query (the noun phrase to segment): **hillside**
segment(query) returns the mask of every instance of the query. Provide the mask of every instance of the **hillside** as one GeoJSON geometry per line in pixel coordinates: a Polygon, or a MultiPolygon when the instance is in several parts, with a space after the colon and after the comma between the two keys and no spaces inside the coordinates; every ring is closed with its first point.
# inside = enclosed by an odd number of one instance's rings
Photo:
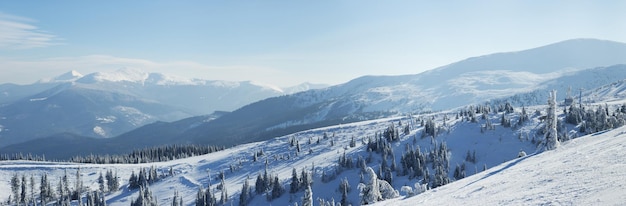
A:
{"type": "MultiPolygon", "coordinates": [[[[396,190],[427,180],[431,187],[436,187],[438,175],[435,168],[439,158],[444,158],[444,165],[449,165],[444,174],[447,179],[468,184],[468,180],[487,179],[508,174],[508,170],[533,158],[548,157],[561,151],[590,151],[589,155],[583,152],[562,154],[573,158],[561,164],[576,164],[581,170],[587,162],[596,161],[594,154],[603,154],[604,148],[597,148],[585,140],[598,137],[611,138],[626,133],[624,128],[609,132],[595,134],[563,143],[564,148],[515,160],[520,150],[531,154],[536,151],[543,137],[540,133],[542,129],[541,115],[534,110],[545,111],[545,105],[514,109],[512,113],[501,112],[497,106],[484,115],[474,114],[477,122],[472,122],[472,111],[488,109],[474,106],[457,111],[446,111],[437,113],[387,118],[319,128],[296,133],[261,142],[246,144],[206,155],[158,163],[128,164],[83,164],[18,161],[0,161],[0,183],[0,194],[10,194],[8,183],[14,174],[38,177],[46,172],[52,180],[52,185],[57,185],[58,179],[66,170],[72,179],[78,168],[86,191],[98,190],[97,178],[99,173],[113,168],[120,178],[121,190],[106,195],[107,205],[127,205],[138,196],[138,190],[128,190],[128,181],[131,173],[138,173],[141,168],[155,167],[163,176],[149,187],[159,203],[169,203],[177,190],[186,205],[194,205],[198,188],[210,185],[211,191],[218,195],[225,190],[230,198],[226,204],[238,204],[243,182],[247,180],[254,189],[256,177],[267,172],[269,176],[278,178],[285,192],[272,200],[268,200],[269,192],[253,195],[249,205],[290,205],[299,204],[305,192],[301,189],[294,193],[289,193],[292,169],[311,175],[313,196],[317,205],[320,200],[339,202],[342,193],[336,189],[344,178],[351,187],[346,200],[355,205],[361,201],[357,187],[362,172],[359,159],[367,166],[377,171],[385,165],[378,177],[385,180],[390,173],[390,183],[396,190]],[[405,166],[406,156],[410,151],[425,158],[421,175],[405,166]],[[434,138],[428,135],[430,120],[434,120],[436,134],[434,138]],[[217,175],[224,172],[226,190],[219,189],[220,182],[217,175]],[[465,164],[464,178],[456,176],[454,170],[465,164]],[[388,141],[385,132],[392,128],[399,133],[388,141]],[[528,112],[528,120],[521,123],[516,123],[523,115],[523,109],[528,112]],[[516,126],[507,127],[500,122],[503,116],[516,126]],[[584,155],[591,161],[575,162],[576,155],[584,155]],[[352,167],[340,162],[340,158],[348,158],[352,167]],[[567,149],[575,145],[586,148],[567,149]],[[174,176],[168,176],[170,168],[174,176]]],[[[559,129],[570,137],[582,136],[577,125],[565,124],[559,129]]],[[[554,158],[532,163],[531,167],[545,167],[546,162],[558,161],[554,158]]],[[[620,111],[621,101],[609,104],[611,113],[620,111]]],[[[556,177],[550,181],[547,175],[543,184],[557,184],[561,180],[556,177]]],[[[449,187],[444,185],[433,189],[425,194],[432,194],[449,187]]],[[[532,174],[540,174],[540,169],[531,170],[519,169],[532,174]]],[[[482,185],[482,180],[471,185],[482,185]]],[[[519,178],[508,177],[511,182],[519,178]]],[[[559,111],[561,120],[566,117],[559,111]]],[[[620,84],[613,84],[613,88],[618,88],[620,84]]],[[[604,111],[596,106],[588,107],[604,111]]],[[[596,171],[604,171],[597,166],[596,171]]],[[[608,158],[607,161],[620,160],[608,158]]],[[[605,146],[599,142],[598,147],[605,146]]],[[[603,102],[596,104],[603,106],[603,102]]]]}
{"type": "Polygon", "coordinates": [[[618,129],[586,136],[563,143],[561,147],[556,150],[531,155],[506,162],[480,173],[410,198],[401,198],[383,202],[375,205],[621,205],[626,203],[626,198],[623,194],[626,189],[626,185],[622,179],[626,174],[626,165],[623,161],[626,157],[626,128],[622,127],[618,129]]]}

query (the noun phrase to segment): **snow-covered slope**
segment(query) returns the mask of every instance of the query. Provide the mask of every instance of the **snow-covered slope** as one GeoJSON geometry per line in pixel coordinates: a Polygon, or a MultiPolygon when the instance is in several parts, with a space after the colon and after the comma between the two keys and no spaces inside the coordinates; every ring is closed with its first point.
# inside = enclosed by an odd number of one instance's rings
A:
{"type": "MultiPolygon", "coordinates": [[[[87,190],[96,190],[98,173],[110,169],[115,169],[121,179],[122,190],[107,195],[107,205],[126,205],[138,196],[138,190],[127,190],[128,179],[133,171],[137,173],[140,168],[155,166],[165,175],[171,167],[175,174],[150,185],[150,189],[161,204],[170,202],[176,190],[183,198],[185,205],[193,205],[198,188],[212,185],[210,189],[219,195],[217,173],[225,172],[225,186],[230,197],[227,204],[237,204],[242,185],[246,178],[253,186],[257,175],[267,170],[270,175],[278,177],[282,186],[288,191],[292,170],[311,172],[313,179],[312,190],[316,205],[319,199],[339,202],[342,193],[337,190],[340,181],[345,178],[352,188],[347,197],[349,202],[357,206],[360,202],[357,187],[361,170],[357,168],[340,168],[337,160],[344,155],[356,164],[358,157],[369,159],[367,166],[377,169],[384,161],[387,166],[398,164],[391,183],[396,190],[406,185],[413,185],[423,179],[402,175],[402,157],[409,150],[413,151],[417,149],[426,154],[445,144],[450,167],[447,176],[452,179],[455,165],[465,164],[467,175],[479,174],[459,180],[465,186],[474,188],[473,192],[490,191],[503,191],[490,188],[501,180],[491,183],[482,182],[510,174],[519,174],[512,169],[526,163],[532,169],[521,168],[522,173],[541,174],[541,167],[556,169],[544,177],[539,177],[534,184],[559,185],[559,181],[573,181],[568,178],[576,172],[594,170],[607,175],[598,177],[587,173],[585,181],[592,181],[599,178],[615,179],[623,175],[598,167],[585,168],[593,164],[584,163],[596,161],[602,166],[609,163],[618,164],[624,154],[598,161],[596,155],[612,155],[624,148],[623,142],[614,142],[610,137],[626,141],[626,128],[592,135],[564,143],[563,148],[526,158],[509,161],[516,158],[520,150],[532,153],[537,150],[537,143],[543,138],[538,132],[542,130],[541,115],[534,110],[544,111],[545,105],[524,108],[528,111],[529,121],[508,129],[499,123],[503,115],[515,121],[519,119],[522,108],[515,108],[515,113],[491,112],[486,116],[493,125],[493,129],[482,129],[488,121],[478,116],[477,122],[470,122],[467,116],[456,117],[459,111],[446,111],[437,113],[380,119],[313,129],[284,136],[261,142],[246,144],[206,155],[166,162],[127,165],[113,164],[75,164],[16,161],[0,162],[0,189],[0,194],[10,194],[8,183],[13,174],[38,176],[44,173],[50,175],[54,186],[66,169],[72,178],[78,167],[87,190]],[[369,144],[391,126],[400,132],[399,139],[390,143],[391,153],[383,161],[382,154],[368,150],[369,144]],[[425,128],[420,122],[433,119],[440,133],[434,138],[423,135],[425,128]],[[555,171],[564,165],[576,165],[571,173],[555,171]],[[467,162],[467,153],[474,153],[475,162],[467,162]],[[605,147],[607,143],[617,143],[617,148],[605,147]],[[478,191],[474,185],[488,184],[478,191]],[[500,165],[481,173],[484,167],[492,167],[500,165]],[[555,165],[548,165],[561,159],[565,160],[555,165]],[[552,158],[551,154],[559,155],[563,151],[571,151],[552,158]],[[402,131],[408,125],[408,134],[402,131]],[[589,161],[575,161],[581,158],[589,161]],[[354,147],[349,146],[354,139],[354,147]],[[541,159],[534,163],[533,158],[541,159]],[[254,160],[255,153],[259,157],[254,160]]],[[[301,190],[293,194],[286,192],[280,197],[268,202],[265,194],[255,194],[248,205],[299,205],[303,194],[301,190]]],[[[532,198],[530,204],[545,200],[545,189],[525,198],[532,198]]],[[[563,130],[571,134],[576,134],[574,125],[565,124],[563,130]]],[[[447,191],[448,185],[431,190],[425,194],[436,194],[440,191],[447,191]]],[[[590,191],[600,190],[601,184],[585,184],[593,187],[590,191]]],[[[426,167],[431,175],[436,173],[428,161],[426,167]]],[[[505,177],[511,182],[522,181],[516,177],[505,177]]],[[[533,191],[536,185],[528,185],[524,190],[533,191]]],[[[585,190],[580,190],[579,198],[588,195],[585,190]]],[[[609,168],[624,169],[620,165],[609,168]]],[[[493,204],[505,204],[508,202],[493,202],[493,204]]],[[[555,190],[564,193],[571,190],[555,190]]]]}
{"type": "MultiPolygon", "coordinates": [[[[406,185],[412,186],[423,179],[403,175],[402,157],[410,150],[427,154],[445,144],[450,167],[446,175],[452,179],[455,165],[465,165],[467,177],[410,198],[402,197],[378,203],[384,205],[493,204],[497,205],[575,204],[624,204],[626,200],[621,195],[626,187],[619,178],[626,176],[626,166],[621,162],[626,156],[626,127],[593,134],[565,142],[556,150],[535,154],[538,142],[543,138],[540,133],[543,124],[540,119],[546,106],[539,105],[524,108],[530,117],[527,121],[508,128],[499,123],[503,116],[515,123],[521,116],[522,108],[515,108],[513,113],[491,111],[483,120],[479,114],[476,122],[469,122],[470,118],[464,114],[457,118],[458,111],[445,111],[436,113],[388,118],[325,127],[300,132],[261,142],[241,145],[211,154],[165,162],[127,165],[121,164],[82,164],[11,161],[0,162],[0,195],[0,200],[7,198],[11,191],[8,183],[14,174],[39,177],[43,173],[48,174],[54,187],[65,170],[72,178],[79,167],[86,190],[98,190],[97,178],[99,173],[113,168],[121,179],[122,190],[110,193],[106,197],[108,205],[127,205],[138,196],[138,190],[130,190],[126,188],[131,173],[137,173],[140,168],[157,167],[160,174],[166,174],[171,167],[174,174],[150,185],[150,189],[160,204],[169,203],[177,190],[182,197],[185,205],[194,205],[197,188],[211,186],[211,190],[219,196],[217,173],[225,172],[225,186],[230,197],[226,204],[237,204],[243,182],[247,180],[253,186],[257,175],[263,174],[266,168],[270,175],[278,177],[286,192],[281,196],[270,201],[266,199],[266,194],[255,194],[248,205],[300,205],[304,192],[288,193],[292,170],[311,172],[313,179],[312,191],[316,205],[319,200],[340,202],[341,193],[337,188],[342,179],[347,180],[352,189],[347,195],[347,201],[355,206],[361,203],[357,186],[360,180],[361,169],[338,167],[338,159],[345,156],[355,162],[359,157],[372,160],[365,163],[376,170],[385,162],[387,166],[397,164],[391,184],[397,190],[406,185]],[[400,132],[399,139],[390,143],[391,153],[382,159],[383,154],[368,150],[369,144],[391,126],[400,132]],[[426,129],[421,122],[433,119],[439,134],[434,138],[422,135],[426,129]],[[525,157],[516,158],[520,150],[531,154],[525,157]],[[485,129],[488,121],[494,124],[493,129],[485,129]],[[473,154],[474,162],[467,160],[468,154],[473,154]],[[408,134],[402,131],[408,125],[408,134]],[[483,172],[483,167],[492,167],[483,172]]],[[[619,98],[622,81],[593,90],[598,100],[605,98],[608,102],[596,102],[595,105],[610,105],[609,111],[614,111],[623,104],[612,97],[619,98]]],[[[560,129],[574,138],[578,135],[575,125],[566,124],[560,129]]],[[[435,174],[432,164],[427,161],[425,166],[429,174],[435,174]]],[[[559,110],[560,119],[564,117],[559,110]]]]}
{"type": "Polygon", "coordinates": [[[555,150],[531,155],[506,162],[480,173],[410,198],[403,198],[382,202],[376,205],[622,205],[626,203],[626,197],[624,193],[626,186],[624,179],[626,175],[626,128],[623,127],[615,130],[586,136],[563,143],[561,147],[555,150]]]}

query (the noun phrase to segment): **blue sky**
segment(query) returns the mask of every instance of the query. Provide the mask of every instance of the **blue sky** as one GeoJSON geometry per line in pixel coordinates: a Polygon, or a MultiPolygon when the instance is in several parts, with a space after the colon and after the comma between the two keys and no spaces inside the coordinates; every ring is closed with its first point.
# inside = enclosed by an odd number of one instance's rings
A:
{"type": "Polygon", "coordinates": [[[0,83],[14,83],[25,84],[73,70],[86,74],[98,71],[112,71],[126,67],[187,77],[235,81],[252,80],[282,86],[294,85],[305,81],[319,83],[338,84],[363,75],[386,75],[415,74],[470,57],[499,52],[517,51],[575,38],[594,38],[626,42],[626,2],[622,1],[374,1],[361,0],[330,1],[65,1],[0,1],[0,83]]]}

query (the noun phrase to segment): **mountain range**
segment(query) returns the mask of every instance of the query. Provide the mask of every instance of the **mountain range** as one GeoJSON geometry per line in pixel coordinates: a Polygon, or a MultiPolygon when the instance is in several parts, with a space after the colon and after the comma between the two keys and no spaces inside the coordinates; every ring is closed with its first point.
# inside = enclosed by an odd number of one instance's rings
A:
{"type": "MultiPolygon", "coordinates": [[[[128,152],[116,148],[136,148],[175,143],[189,143],[231,146],[249,142],[261,141],[303,130],[409,113],[419,113],[452,109],[464,105],[482,103],[491,100],[495,102],[507,101],[519,106],[545,102],[548,90],[557,89],[558,99],[564,98],[568,89],[591,89],[626,78],[626,44],[617,42],[592,39],[574,39],[527,50],[494,54],[471,58],[415,75],[387,76],[364,76],[339,85],[292,94],[272,97],[252,103],[208,121],[203,117],[195,117],[172,122],[159,122],[147,125],[105,140],[90,140],[102,145],[116,145],[103,150],[110,152],[128,152]]],[[[119,87],[107,86],[119,94],[135,94],[140,85],[155,85],[152,95],[166,97],[155,93],[168,90],[165,82],[172,82],[156,75],[119,75],[127,77],[139,76],[143,78],[128,78],[132,84],[119,87]]],[[[3,148],[3,151],[16,151],[51,154],[59,148],[41,145],[36,141],[23,142],[22,144],[3,148]]],[[[109,79],[121,79],[114,75],[93,74],[83,77],[71,83],[71,87],[109,79]]],[[[168,109],[143,102],[140,111],[145,107],[152,108],[161,112],[150,116],[184,116],[176,113],[167,113],[168,109]]],[[[127,100],[138,101],[123,95],[108,95],[116,102],[127,100]]],[[[90,136],[66,130],[65,134],[79,137],[90,136]]],[[[128,122],[142,117],[130,115],[128,122]]],[[[84,150],[76,154],[84,154],[94,151],[84,150]]],[[[42,99],[45,95],[30,99],[42,99]]],[[[0,125],[8,125],[6,119],[0,125]]],[[[67,145],[76,145],[68,141],[67,145]]]]}
{"type": "Polygon", "coordinates": [[[243,107],[215,120],[181,133],[180,138],[188,138],[192,141],[208,144],[230,145],[267,139],[306,129],[377,118],[397,114],[446,110],[469,104],[483,103],[492,99],[506,99],[517,94],[527,94],[529,101],[511,99],[507,100],[519,106],[545,102],[545,98],[538,96],[533,97],[532,93],[546,95],[548,90],[558,89],[558,98],[565,98],[567,88],[577,88],[590,89],[626,78],[626,67],[622,64],[626,63],[626,44],[616,42],[588,39],[576,39],[522,51],[496,54],[472,58],[415,75],[391,76],[367,76],[355,79],[343,84],[317,90],[313,90],[286,96],[270,98],[243,107]]]}
{"type": "MultiPolygon", "coordinates": [[[[377,199],[377,205],[456,204],[510,204],[519,205],[582,204],[621,205],[626,200],[622,194],[626,186],[617,180],[626,174],[625,165],[621,163],[626,155],[624,122],[626,110],[619,110],[626,102],[626,85],[623,80],[583,92],[583,98],[596,97],[596,102],[584,105],[589,109],[584,121],[578,124],[564,123],[557,129],[564,134],[559,147],[553,150],[544,151],[542,142],[545,138],[542,133],[545,122],[541,118],[546,112],[546,104],[515,107],[508,111],[491,111],[474,114],[478,107],[467,106],[458,111],[445,111],[378,119],[311,129],[263,141],[239,145],[209,154],[166,161],[134,164],[103,164],[29,161],[0,161],[0,189],[0,200],[6,201],[11,193],[11,176],[34,176],[36,181],[45,173],[51,181],[54,189],[67,173],[71,183],[80,178],[84,184],[83,192],[101,190],[98,183],[99,173],[109,170],[115,171],[120,187],[103,193],[107,205],[127,205],[138,198],[144,190],[130,188],[132,180],[144,168],[155,168],[159,178],[144,188],[151,191],[152,199],[162,204],[172,202],[177,193],[184,205],[195,205],[199,189],[212,191],[217,200],[223,200],[225,205],[300,205],[306,195],[305,189],[291,189],[293,182],[301,181],[296,176],[310,175],[312,181],[311,188],[314,202],[341,202],[356,205],[363,205],[362,184],[370,174],[364,174],[364,168],[374,168],[376,179],[387,182],[400,193],[395,196],[377,199]],[[585,125],[616,121],[616,117],[622,122],[614,129],[580,132],[585,125]],[[258,192],[255,188],[262,187],[263,178],[273,179],[280,186],[258,192]],[[244,203],[240,197],[246,181],[253,192],[244,203]],[[419,123],[432,121],[439,132],[433,136],[426,134],[429,123],[419,123]],[[387,139],[388,130],[398,131],[393,139],[387,139]],[[500,119],[510,119],[515,126],[506,126],[500,119]],[[443,185],[437,185],[442,177],[451,182],[443,185]],[[422,187],[429,189],[412,193],[406,192],[422,187]],[[275,194],[276,188],[284,188],[283,193],[275,194]],[[340,190],[344,182],[350,189],[340,190]],[[606,106],[610,116],[604,115],[606,106]]],[[[556,115],[560,122],[567,122],[567,111],[556,109],[556,115]]],[[[74,146],[65,145],[64,150],[72,150],[74,146]]],[[[202,121],[211,122],[211,117],[202,121]]]]}
{"type": "Polygon", "coordinates": [[[325,85],[305,83],[297,86],[283,89],[274,86],[252,82],[235,82],[180,78],[157,73],[149,73],[133,69],[122,69],[112,72],[99,72],[86,75],[71,71],[54,78],[44,79],[30,85],[0,84],[0,142],[0,146],[4,146],[63,133],[70,133],[80,136],[99,138],[110,138],[132,130],[144,125],[158,121],[173,121],[195,116],[208,115],[216,111],[232,111],[244,105],[270,97],[295,93],[308,89],[325,87],[325,85]]]}
{"type": "MultiPolygon", "coordinates": [[[[416,75],[361,77],[340,85],[267,98],[244,106],[231,112],[215,112],[174,121],[157,121],[110,138],[95,138],[64,131],[0,148],[0,153],[44,154],[46,159],[66,159],[75,155],[84,155],[81,163],[14,160],[0,161],[0,201],[5,202],[18,192],[11,185],[22,184],[25,192],[47,178],[51,189],[68,187],[66,195],[76,191],[84,202],[96,199],[89,196],[98,193],[108,205],[126,205],[130,202],[165,204],[180,201],[179,205],[195,205],[198,199],[213,197],[223,205],[308,205],[340,202],[344,205],[374,204],[379,205],[455,204],[486,205],[595,205],[623,205],[626,201],[622,194],[626,185],[618,181],[625,175],[626,93],[626,64],[619,62],[626,50],[623,43],[579,38],[529,50],[476,57],[416,75]],[[226,149],[203,155],[197,154],[168,159],[162,149],[148,150],[155,159],[133,156],[127,165],[105,161],[119,158],[105,154],[117,154],[152,146],[188,143],[231,146],[226,149]],[[115,171],[116,186],[100,186],[99,174],[115,171]],[[553,148],[546,147],[548,126],[559,143],[553,148]],[[556,89],[558,105],[547,103],[547,92],[556,89]],[[143,180],[141,188],[132,187],[138,180],[143,180]],[[573,98],[573,106],[566,105],[573,98]],[[100,158],[102,164],[93,163],[100,158]]],[[[158,101],[134,98],[139,90],[115,88],[109,79],[106,92],[89,90],[83,87],[96,87],[91,82],[101,82],[104,77],[89,77],[72,72],[53,80],[43,80],[36,84],[61,83],[36,94],[26,96],[6,105],[36,103],[69,98],[70,94],[80,94],[82,101],[70,104],[77,112],[96,111],[89,101],[125,103],[134,108],[154,107],[156,112],[166,111],[158,101]],[[143,100],[145,105],[134,106],[129,104],[143,100]]],[[[123,82],[135,82],[134,86],[153,83],[126,73],[123,82]]],[[[38,90],[34,84],[22,87],[22,91],[38,90]]],[[[31,120],[28,115],[11,115],[31,120]]],[[[15,114],[28,111],[12,110],[15,114]]],[[[80,118],[76,115],[63,118],[80,118]]]]}

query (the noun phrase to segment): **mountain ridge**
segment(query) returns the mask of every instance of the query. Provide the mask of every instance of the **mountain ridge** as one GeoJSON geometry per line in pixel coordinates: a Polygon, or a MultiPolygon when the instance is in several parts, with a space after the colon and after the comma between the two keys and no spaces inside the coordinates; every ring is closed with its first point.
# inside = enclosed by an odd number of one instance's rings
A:
{"type": "MultiPolygon", "coordinates": [[[[190,117],[210,114],[215,111],[232,111],[244,105],[270,97],[286,94],[271,86],[247,81],[235,82],[212,80],[187,79],[156,73],[149,73],[134,69],[123,69],[113,72],[99,72],[83,75],[74,70],[65,73],[53,78],[45,79],[29,85],[0,84],[0,112],[0,147],[66,132],[73,133],[79,136],[106,138],[114,137],[155,121],[175,121],[190,117]],[[35,129],[29,129],[35,121],[39,126],[35,129]]],[[[325,85],[303,84],[305,89],[313,89],[325,85]]],[[[288,92],[300,92],[296,87],[288,92]]]]}

